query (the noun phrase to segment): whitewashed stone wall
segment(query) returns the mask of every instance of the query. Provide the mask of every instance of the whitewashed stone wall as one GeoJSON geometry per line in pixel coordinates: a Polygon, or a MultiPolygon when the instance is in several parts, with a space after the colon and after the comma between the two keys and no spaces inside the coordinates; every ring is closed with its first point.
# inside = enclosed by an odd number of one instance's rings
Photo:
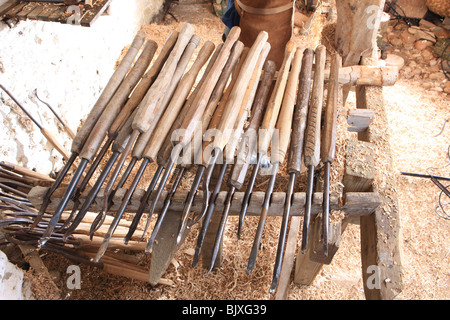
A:
{"type": "MultiPolygon", "coordinates": [[[[35,99],[33,92],[36,88],[39,97],[49,103],[68,123],[72,130],[76,131],[81,121],[88,113],[96,101],[113,72],[116,62],[124,48],[131,43],[134,36],[142,25],[150,22],[162,7],[164,0],[112,0],[111,5],[111,14],[102,16],[90,27],[72,26],[52,22],[30,21],[22,21],[12,28],[0,22],[0,81],[32,115],[48,129],[55,134],[58,139],[70,152],[71,140],[58,124],[57,120],[46,106],[35,99]]],[[[59,170],[63,164],[61,155],[49,144],[35,125],[18,117],[16,112],[10,107],[16,108],[14,102],[0,89],[0,160],[8,161],[47,174],[59,170]]]]}

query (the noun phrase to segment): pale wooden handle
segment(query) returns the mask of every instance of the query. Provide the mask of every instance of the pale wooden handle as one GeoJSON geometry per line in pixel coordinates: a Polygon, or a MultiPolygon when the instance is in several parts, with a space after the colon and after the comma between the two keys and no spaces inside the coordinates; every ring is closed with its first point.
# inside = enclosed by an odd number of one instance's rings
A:
{"type": "Polygon", "coordinates": [[[50,181],[54,182],[54,179],[53,179],[47,175],[43,174],[15,164],[11,163],[7,161],[0,161],[0,166],[6,169],[7,170],[12,171],[21,175],[34,179],[50,181]]]}
{"type": "Polygon", "coordinates": [[[74,139],[72,143],[71,152],[74,153],[79,154],[85,142],[100,116],[117,89],[120,85],[130,68],[145,40],[145,33],[141,31],[136,34],[136,35],[127,52],[107,84],[101,95],[97,101],[74,139]]]}
{"type": "Polygon", "coordinates": [[[114,121],[115,117],[119,114],[121,109],[125,103],[130,93],[140,80],[151,61],[151,57],[150,53],[154,50],[152,43],[147,42],[141,54],[135,64],[119,87],[92,130],[80,153],[80,157],[91,161],[96,154],[106,135],[108,130],[114,121]]]}
{"type": "Polygon", "coordinates": [[[335,153],[336,129],[338,100],[339,86],[338,80],[339,74],[339,69],[342,63],[342,59],[338,54],[334,54],[332,58],[331,67],[330,79],[328,83],[328,94],[325,115],[324,125],[322,133],[321,150],[321,158],[323,163],[327,162],[331,163],[334,159],[335,153]]]}
{"type": "Polygon", "coordinates": [[[158,152],[177,117],[179,116],[180,111],[190,92],[198,74],[213,52],[215,46],[211,41],[207,41],[200,51],[192,67],[181,80],[177,89],[173,95],[173,99],[171,101],[152,136],[144,152],[144,156],[153,161],[156,159],[158,152]]]}
{"type": "Polygon", "coordinates": [[[234,159],[234,156],[237,145],[241,137],[245,123],[250,115],[253,103],[258,85],[264,63],[266,59],[271,48],[270,44],[267,42],[264,47],[260,55],[255,69],[247,87],[246,93],[245,93],[238,116],[235,123],[231,137],[227,144],[225,148],[225,155],[227,163],[232,163],[234,159]]]}
{"type": "Polygon", "coordinates": [[[157,157],[157,161],[158,165],[165,165],[169,159],[173,148],[172,135],[176,129],[180,128],[188,113],[190,108],[193,104],[194,99],[196,98],[204,84],[206,79],[222,49],[224,43],[220,43],[216,48],[213,54],[209,60],[208,64],[199,82],[193,91],[185,102],[179,114],[175,120],[163,144],[158,153],[157,157]]]}
{"type": "Polygon", "coordinates": [[[234,44],[239,38],[241,29],[238,27],[233,27],[230,32],[210,72],[209,72],[201,91],[197,95],[192,103],[193,107],[189,109],[189,111],[181,126],[181,128],[185,130],[185,134],[182,143],[184,146],[189,144],[195,129],[202,117],[212,92],[228,59],[232,48],[234,44]]]}
{"type": "Polygon", "coordinates": [[[323,101],[324,79],[324,71],[326,55],[326,49],[323,45],[319,45],[315,51],[315,70],[309,114],[308,117],[305,137],[304,160],[306,166],[318,166],[320,159],[320,134],[321,114],[323,101]]]}
{"type": "Polygon", "coordinates": [[[278,74],[277,80],[266,110],[261,127],[259,146],[259,152],[266,154],[271,140],[280,109],[285,89],[290,68],[294,53],[296,48],[294,42],[289,41],[286,46],[283,62],[278,74]]]}
{"type": "MultiPolygon", "coordinates": [[[[174,46],[178,32],[174,37],[173,33],[169,39],[172,39],[170,43],[166,42],[166,45],[162,49],[156,60],[152,65],[149,71],[147,71],[141,80],[133,91],[130,97],[127,101],[117,117],[115,119],[108,131],[108,136],[112,138],[116,136],[120,129],[130,116],[139,104],[143,98],[153,82],[162,67],[163,64],[166,60],[171,48],[174,46]]],[[[152,41],[156,52],[157,46],[156,42],[152,41]]],[[[154,53],[155,52],[151,53],[152,59],[154,55],[154,53]]]]}
{"type": "Polygon", "coordinates": [[[41,132],[50,143],[63,157],[66,160],[70,158],[70,154],[57,140],[51,132],[44,128],[43,129],[42,127],[41,132]]]}
{"type": "Polygon", "coordinates": [[[292,131],[289,153],[287,168],[288,173],[300,173],[302,162],[304,135],[306,125],[311,88],[311,77],[314,58],[314,51],[309,48],[304,51],[299,81],[296,106],[294,111],[292,131]]]}
{"type": "Polygon", "coordinates": [[[276,70],[276,63],[270,60],[265,63],[263,68],[264,72],[256,93],[252,109],[252,113],[250,123],[245,133],[241,144],[237,154],[236,163],[234,164],[230,179],[229,184],[239,190],[243,186],[250,163],[250,158],[256,146],[257,138],[257,132],[263,117],[265,107],[269,96],[270,90],[276,70]]]}
{"type": "MultiPolygon", "coordinates": [[[[226,104],[232,91],[237,79],[237,76],[240,72],[244,61],[248,54],[249,48],[245,47],[243,49],[238,63],[232,74],[231,80],[218,105],[215,109],[211,119],[209,122],[207,130],[203,134],[203,142],[201,150],[202,154],[201,155],[202,165],[207,167],[209,159],[207,155],[208,153],[208,148],[214,147],[214,143],[211,143],[212,137],[210,136],[217,133],[217,129],[223,116],[226,104]]],[[[209,154],[211,154],[211,150],[209,150],[209,154]]]]}
{"type": "Polygon", "coordinates": [[[156,107],[164,95],[164,94],[169,86],[179,60],[194,33],[194,27],[190,24],[186,23],[181,27],[177,41],[164,66],[154,83],[149,90],[138,107],[136,116],[133,122],[133,130],[138,130],[142,133],[146,132],[149,128],[153,113],[156,107]]]}
{"type": "Polygon", "coordinates": [[[291,71],[290,72],[287,83],[280,113],[278,118],[276,127],[279,133],[278,149],[277,147],[272,155],[273,162],[283,163],[289,144],[291,135],[292,121],[293,114],[296,101],[299,75],[301,68],[303,52],[299,47],[295,53],[292,63],[291,71]]]}
{"type": "Polygon", "coordinates": [[[254,70],[258,62],[259,57],[268,39],[268,33],[264,31],[261,31],[250,49],[246,58],[242,66],[232,90],[225,106],[225,110],[220,123],[217,128],[220,135],[214,139],[214,144],[215,148],[220,148],[222,151],[228,141],[229,137],[228,131],[233,129],[234,124],[239,113],[240,107],[246,91],[246,89],[254,70]]]}
{"type": "MultiPolygon", "coordinates": [[[[230,76],[235,69],[243,54],[244,49],[244,45],[241,41],[237,41],[234,45],[229,58],[213,91],[207,106],[203,115],[201,123],[197,129],[198,130],[200,129],[203,136],[207,130],[221,98],[225,96],[224,91],[230,77],[230,76]]],[[[187,167],[201,159],[203,149],[202,142],[197,146],[193,145],[192,140],[186,150],[192,151],[191,159],[183,158],[183,166],[187,167]]],[[[231,79],[230,86],[233,81],[231,79]]]]}

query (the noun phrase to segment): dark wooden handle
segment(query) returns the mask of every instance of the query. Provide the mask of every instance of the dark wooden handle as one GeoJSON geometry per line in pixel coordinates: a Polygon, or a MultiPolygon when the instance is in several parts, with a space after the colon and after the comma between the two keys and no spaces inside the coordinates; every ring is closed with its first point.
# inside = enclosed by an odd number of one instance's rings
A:
{"type": "Polygon", "coordinates": [[[294,111],[292,130],[291,141],[288,158],[287,169],[288,173],[300,173],[302,162],[302,156],[304,137],[304,132],[305,132],[311,88],[311,77],[314,58],[314,51],[309,48],[304,50],[302,62],[302,66],[299,78],[297,100],[294,111]]]}
{"type": "Polygon", "coordinates": [[[339,85],[339,70],[342,63],[342,59],[337,53],[332,56],[330,76],[328,84],[328,92],[324,123],[322,134],[321,149],[321,156],[322,162],[333,162],[335,155],[336,129],[339,85]]]}
{"type": "Polygon", "coordinates": [[[321,114],[323,101],[324,79],[324,73],[326,54],[326,49],[323,45],[319,45],[315,51],[315,69],[311,100],[307,122],[304,151],[304,161],[306,166],[318,166],[320,159],[320,141],[321,119],[321,114]]]}
{"type": "Polygon", "coordinates": [[[90,112],[84,123],[74,139],[72,143],[71,152],[78,154],[80,153],[90,133],[112,97],[125,77],[145,40],[145,33],[142,31],[138,32],[124,57],[107,84],[101,95],[90,112]]]}

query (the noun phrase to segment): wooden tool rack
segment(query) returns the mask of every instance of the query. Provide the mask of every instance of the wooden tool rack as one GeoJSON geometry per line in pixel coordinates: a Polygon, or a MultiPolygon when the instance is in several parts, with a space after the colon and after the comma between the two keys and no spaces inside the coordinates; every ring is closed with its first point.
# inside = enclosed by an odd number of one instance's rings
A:
{"type": "MultiPolygon", "coordinates": [[[[304,255],[297,248],[306,196],[305,192],[294,193],[291,213],[291,218],[281,275],[275,299],[287,299],[292,270],[294,270],[293,282],[299,285],[310,285],[323,266],[330,263],[340,246],[341,236],[349,224],[360,224],[362,272],[365,295],[367,299],[393,299],[402,291],[402,282],[400,236],[400,217],[393,178],[389,144],[384,130],[378,130],[386,126],[387,119],[384,107],[382,86],[356,85],[356,109],[349,113],[347,119],[351,131],[358,132],[358,138],[349,142],[345,157],[345,171],[342,182],[344,188],[342,193],[331,193],[330,209],[342,211],[345,218],[330,225],[329,248],[328,257],[323,254],[320,232],[322,201],[322,191],[318,190],[313,196],[312,219],[308,249],[304,255]],[[366,170],[358,170],[363,165],[366,170]]],[[[160,230],[152,255],[149,279],[150,284],[157,284],[166,270],[179,247],[176,242],[176,235],[188,190],[178,190],[173,197],[171,206],[160,230]]],[[[357,64],[371,64],[371,58],[359,59],[366,48],[361,42],[351,42],[351,45],[344,48],[344,57],[358,57],[357,64]]],[[[272,197],[268,216],[281,216],[286,196],[285,192],[274,192],[272,197]]],[[[210,236],[206,238],[202,256],[204,261],[208,261],[209,252],[212,248],[220,213],[209,227],[210,236]]],[[[260,213],[265,193],[255,191],[252,195],[247,215],[256,215],[260,213]]],[[[34,187],[28,197],[35,207],[39,208],[47,188],[43,187],[34,187]]],[[[141,189],[135,191],[126,212],[136,212],[145,191],[141,189]]],[[[232,202],[230,215],[239,215],[244,192],[235,192],[232,202]]],[[[350,15],[341,12],[341,17],[351,24],[357,20],[361,21],[367,13],[358,10],[350,15]]],[[[119,189],[115,194],[110,212],[114,213],[118,208],[127,189],[119,189]]],[[[347,0],[347,2],[362,10],[371,4],[380,5],[380,1],[359,1],[347,0]]],[[[228,192],[223,189],[215,202],[215,211],[221,212],[228,192]]],[[[53,201],[47,209],[52,212],[64,192],[64,188],[60,188],[52,196],[53,201]]],[[[89,210],[94,211],[102,210],[103,196],[101,191],[89,210]]],[[[198,191],[191,211],[199,211],[202,206],[202,192],[198,191]]],[[[361,28],[357,32],[366,34],[369,39],[375,35],[374,30],[361,28]]],[[[158,202],[156,213],[162,206],[168,191],[164,191],[158,202]]],[[[343,66],[355,64],[351,59],[346,59],[343,66]]],[[[345,32],[345,28],[337,29],[337,36],[345,32]]],[[[73,204],[69,201],[66,210],[71,210],[73,204]]],[[[89,193],[86,189],[80,200],[89,193]]],[[[352,34],[353,39],[360,38],[352,34]]],[[[344,87],[344,94],[349,89],[344,87]]]]}
{"type": "Polygon", "coordinates": [[[91,27],[93,24],[101,15],[107,11],[112,0],[97,0],[93,2],[92,8],[67,5],[63,3],[54,3],[34,1],[28,1],[8,0],[0,5],[0,19],[35,20],[53,22],[58,22],[64,24],[80,25],[86,27],[91,27]]]}

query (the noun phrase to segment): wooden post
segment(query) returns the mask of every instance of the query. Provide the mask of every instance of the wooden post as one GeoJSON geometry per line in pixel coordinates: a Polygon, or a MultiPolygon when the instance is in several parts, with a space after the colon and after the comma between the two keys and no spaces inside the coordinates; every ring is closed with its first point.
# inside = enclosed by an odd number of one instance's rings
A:
{"type": "MultiPolygon", "coordinates": [[[[381,18],[383,11],[385,0],[336,0],[337,14],[336,35],[335,42],[337,50],[343,58],[343,67],[347,66],[360,64],[361,56],[366,57],[376,53],[377,44],[376,41],[377,33],[380,26],[381,18]]],[[[344,104],[348,95],[350,89],[350,85],[345,85],[343,89],[344,93],[344,104]]]]}

